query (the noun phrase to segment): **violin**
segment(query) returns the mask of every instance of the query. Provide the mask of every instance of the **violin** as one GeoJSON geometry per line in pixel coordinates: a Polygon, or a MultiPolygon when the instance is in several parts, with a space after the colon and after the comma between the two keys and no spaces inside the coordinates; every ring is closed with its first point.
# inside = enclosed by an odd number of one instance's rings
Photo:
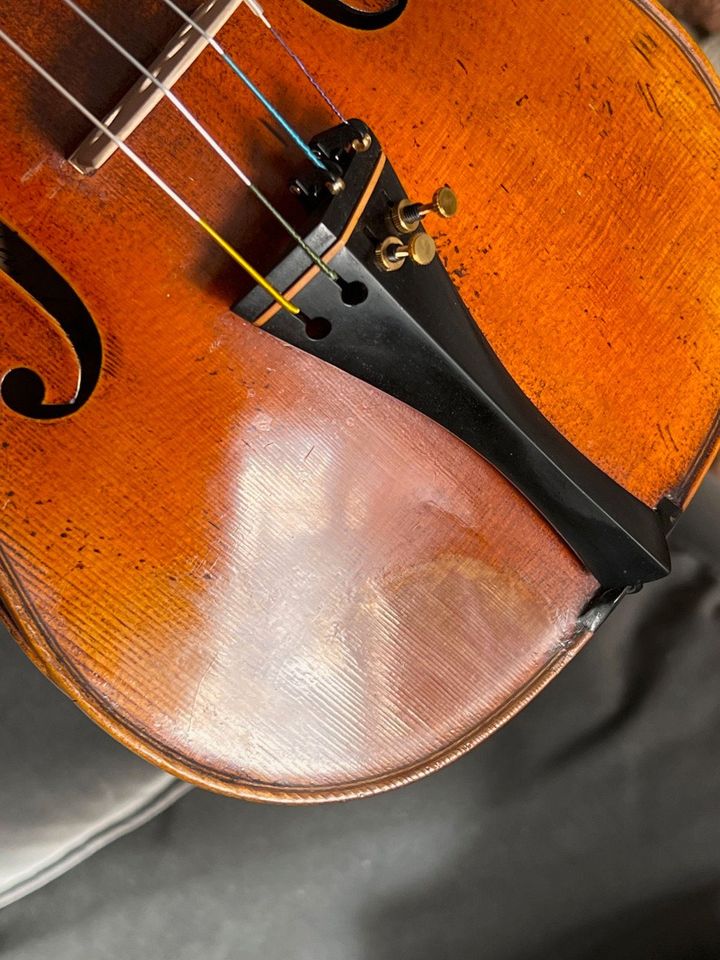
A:
{"type": "Polygon", "coordinates": [[[669,572],[668,535],[707,472],[720,444],[720,229],[720,89],[709,65],[680,27],[651,0],[561,0],[461,3],[451,0],[224,0],[198,1],[12,0],[0,9],[0,234],[5,249],[0,287],[0,611],[32,661],[103,728],[139,755],[191,783],[238,798],[293,803],[355,798],[407,783],[460,757],[513,716],[575,656],[624,596],[669,572]]]}

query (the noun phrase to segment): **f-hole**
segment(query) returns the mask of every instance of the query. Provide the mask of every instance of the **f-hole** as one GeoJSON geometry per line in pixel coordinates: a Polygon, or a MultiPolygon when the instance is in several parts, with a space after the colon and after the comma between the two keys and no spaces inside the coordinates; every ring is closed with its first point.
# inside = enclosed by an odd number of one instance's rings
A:
{"type": "Polygon", "coordinates": [[[405,10],[408,0],[396,0],[388,3],[386,9],[378,11],[363,11],[340,0],[303,0],[306,4],[325,17],[345,26],[362,30],[375,30],[384,28],[395,22],[405,10]]]}
{"type": "Polygon", "coordinates": [[[43,257],[16,234],[0,222],[0,269],[28,292],[61,326],[74,348],[80,369],[80,381],[78,393],[72,403],[51,405],[44,403],[45,385],[37,373],[28,368],[17,368],[9,371],[0,384],[0,398],[14,412],[32,419],[53,420],[64,418],[78,411],[91,396],[99,379],[102,363],[102,342],[98,331],[87,309],[72,288],[43,257]]]}

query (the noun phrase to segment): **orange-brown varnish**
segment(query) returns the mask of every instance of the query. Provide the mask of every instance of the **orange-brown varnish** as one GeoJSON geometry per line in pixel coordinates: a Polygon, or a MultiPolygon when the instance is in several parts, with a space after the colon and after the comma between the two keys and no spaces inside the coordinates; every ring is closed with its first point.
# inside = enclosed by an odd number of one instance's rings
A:
{"type": "MultiPolygon", "coordinates": [[[[141,755],[198,784],[248,798],[299,801],[355,796],[396,785],[441,765],[487,735],[545,683],[588,636],[579,615],[598,587],[533,510],[475,453],[415,412],[243,323],[226,310],[243,291],[244,277],[122,157],[116,157],[94,178],[82,179],[62,159],[87,132],[87,124],[7,51],[0,51],[0,218],[23,235],[70,281],[94,317],[104,343],[104,370],[94,395],[73,417],[40,424],[2,409],[0,424],[0,592],[18,638],[39,666],[105,728],[141,755]]],[[[296,0],[266,0],[267,12],[347,113],[368,121],[413,198],[424,200],[445,180],[460,194],[461,214],[448,224],[427,221],[459,290],[508,369],[556,426],[587,455],[649,505],[668,495],[682,503],[710,460],[720,399],[720,235],[717,229],[719,98],[705,64],[673,25],[644,0],[560,0],[472,3],[412,0],[400,21],[385,32],[357,34],[325,21],[296,0]]],[[[284,251],[283,237],[165,102],[131,139],[134,147],[243,252],[268,269],[284,251]]],[[[238,80],[208,51],[176,90],[290,217],[298,216],[284,186],[303,162],[269,132],[238,80]]],[[[59,5],[14,0],[0,10],[0,23],[97,111],[107,111],[133,80],[132,71],[59,5]]],[[[70,399],[78,381],[66,337],[1,277],[0,375],[22,360],[43,374],[53,403],[70,399]]],[[[251,16],[241,10],[223,32],[222,41],[306,136],[334,121],[251,16]]],[[[135,53],[148,61],[177,26],[158,4],[139,23],[117,2],[87,5],[135,53]]]]}

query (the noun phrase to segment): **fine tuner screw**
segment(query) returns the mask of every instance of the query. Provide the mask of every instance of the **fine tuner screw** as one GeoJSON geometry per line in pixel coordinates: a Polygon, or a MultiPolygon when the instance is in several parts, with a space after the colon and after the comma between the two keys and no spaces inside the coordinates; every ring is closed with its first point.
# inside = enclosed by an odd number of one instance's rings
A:
{"type": "Polygon", "coordinates": [[[387,273],[401,269],[408,259],[419,265],[428,265],[433,261],[436,255],[436,245],[431,236],[424,232],[415,233],[406,244],[396,236],[387,237],[376,251],[376,259],[379,267],[387,273]]]}
{"type": "Polygon", "coordinates": [[[406,199],[394,205],[390,213],[390,221],[393,227],[400,233],[409,234],[416,231],[421,220],[431,213],[435,213],[446,220],[456,215],[458,208],[458,200],[454,191],[448,185],[438,189],[435,193],[432,201],[426,204],[414,203],[406,199]]]}
{"type": "Polygon", "coordinates": [[[334,198],[339,195],[344,191],[346,187],[345,181],[340,177],[326,181],[325,185],[327,189],[334,198]]]}
{"type": "MultiPolygon", "coordinates": [[[[334,197],[339,196],[346,188],[346,182],[340,177],[333,179],[328,179],[324,185],[325,189],[334,197]]],[[[296,180],[289,185],[289,192],[296,196],[300,197],[310,195],[310,190],[304,187],[300,180],[296,180]]]]}
{"type": "Polygon", "coordinates": [[[372,136],[367,132],[366,132],[354,139],[350,145],[351,149],[358,153],[363,153],[370,149],[372,145],[372,136]]]}

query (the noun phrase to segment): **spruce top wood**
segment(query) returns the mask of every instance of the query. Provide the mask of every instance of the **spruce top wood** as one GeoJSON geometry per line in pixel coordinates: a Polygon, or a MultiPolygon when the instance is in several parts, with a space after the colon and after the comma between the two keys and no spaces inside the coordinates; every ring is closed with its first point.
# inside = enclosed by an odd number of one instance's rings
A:
{"type": "MultiPolygon", "coordinates": [[[[234,796],[296,802],[364,795],[413,779],[466,751],[519,709],[582,645],[593,632],[597,584],[523,498],[473,451],[413,410],[247,325],[227,310],[246,289],[242,275],[119,155],[87,179],[64,160],[88,133],[88,124],[6,50],[0,50],[0,219],[43,255],[77,292],[102,340],[102,366],[93,393],[74,415],[39,422],[0,406],[0,592],[5,618],[32,659],[92,717],[129,747],[181,777],[234,796]]],[[[459,216],[433,233],[458,290],[512,376],[567,439],[645,504],[687,503],[717,449],[720,400],[720,233],[717,226],[720,94],[707,64],[670,19],[645,0],[463,3],[417,0],[386,30],[357,32],[327,20],[298,0],[266,1],[267,10],[347,115],[364,117],[377,133],[414,200],[424,200],[448,180],[461,199],[459,216]]],[[[163,101],[132,136],[132,146],[265,268],[275,263],[286,242],[276,227],[163,101]]],[[[290,218],[299,216],[286,182],[302,169],[219,59],[205,52],[175,88],[290,218]]],[[[100,114],[116,103],[137,77],[60,5],[11,0],[0,12],[0,24],[100,114]]],[[[71,403],[77,390],[79,363],[67,332],[17,284],[0,273],[0,377],[23,365],[42,376],[48,403],[71,403]]],[[[272,38],[242,9],[221,32],[223,42],[307,137],[333,123],[290,64],[281,70],[272,38]]],[[[145,63],[151,62],[178,26],[164,10],[96,0],[86,6],[145,63]]]]}

